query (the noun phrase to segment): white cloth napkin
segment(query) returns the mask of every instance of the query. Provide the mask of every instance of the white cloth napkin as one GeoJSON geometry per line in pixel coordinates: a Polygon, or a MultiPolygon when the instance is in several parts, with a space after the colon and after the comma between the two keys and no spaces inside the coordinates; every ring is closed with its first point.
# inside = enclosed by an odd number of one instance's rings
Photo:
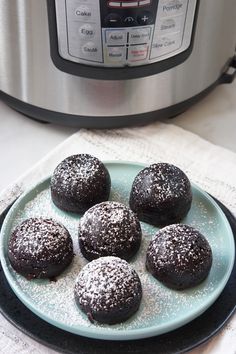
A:
{"type": "MultiPolygon", "coordinates": [[[[0,213],[24,191],[52,172],[58,163],[67,156],[78,153],[89,153],[103,160],[123,160],[150,163],[161,161],[175,164],[187,173],[190,179],[226,205],[236,217],[236,154],[206,141],[195,135],[175,126],[158,122],[144,127],[113,130],[98,130],[94,131],[82,130],[67,139],[23,176],[0,194],[0,213]]],[[[14,353],[51,353],[55,352],[39,344],[17,330],[0,316],[0,344],[1,352],[14,353]]],[[[219,354],[223,353],[231,354],[235,353],[236,343],[236,314],[230,322],[219,334],[206,344],[196,349],[192,353],[196,354],[204,353],[219,354]]]]}

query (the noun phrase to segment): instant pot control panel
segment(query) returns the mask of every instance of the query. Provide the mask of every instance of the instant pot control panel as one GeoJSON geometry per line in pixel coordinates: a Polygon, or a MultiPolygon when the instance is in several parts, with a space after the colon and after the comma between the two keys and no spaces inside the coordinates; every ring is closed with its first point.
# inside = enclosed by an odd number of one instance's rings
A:
{"type": "Polygon", "coordinates": [[[191,43],[194,22],[196,10],[197,0],[76,0],[55,0],[56,22],[56,26],[58,42],[58,49],[60,57],[72,62],[92,66],[116,68],[116,67],[137,66],[155,63],[174,57],[188,49],[191,43]]]}

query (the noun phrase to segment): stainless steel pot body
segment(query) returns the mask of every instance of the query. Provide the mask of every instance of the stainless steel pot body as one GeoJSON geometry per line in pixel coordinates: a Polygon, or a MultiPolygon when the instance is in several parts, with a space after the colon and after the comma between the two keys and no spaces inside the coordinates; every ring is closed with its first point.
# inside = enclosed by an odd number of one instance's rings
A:
{"type": "Polygon", "coordinates": [[[197,95],[213,84],[225,70],[230,58],[234,57],[236,40],[236,0],[200,0],[196,26],[196,30],[192,53],[183,63],[157,74],[141,78],[125,80],[101,80],[84,78],[63,72],[54,65],[50,55],[50,50],[47,5],[46,0],[0,0],[0,90],[8,95],[28,104],[48,110],[65,114],[75,115],[74,120],[78,116],[98,118],[103,117],[127,116],[151,112],[175,105],[197,95]]]}

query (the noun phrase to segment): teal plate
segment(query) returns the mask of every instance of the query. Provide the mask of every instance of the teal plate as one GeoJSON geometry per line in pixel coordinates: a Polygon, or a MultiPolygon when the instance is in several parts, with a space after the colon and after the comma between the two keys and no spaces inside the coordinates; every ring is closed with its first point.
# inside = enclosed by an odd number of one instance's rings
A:
{"type": "MultiPolygon", "coordinates": [[[[190,212],[182,222],[194,226],[206,236],[212,248],[213,254],[213,263],[211,271],[207,279],[197,287],[183,291],[175,291],[165,287],[148,273],[145,268],[145,258],[148,245],[158,228],[142,223],[143,238],[141,248],[136,257],[130,262],[139,274],[143,289],[143,297],[139,311],[125,323],[111,326],[107,325],[92,324],[77,307],[74,301],[73,292],[75,280],[80,270],[87,262],[82,256],[78,246],[77,235],[79,216],[63,212],[53,205],[50,196],[50,178],[48,178],[20,197],[10,210],[4,222],[1,233],[0,252],[1,263],[6,277],[11,287],[20,300],[33,312],[41,318],[53,325],[67,331],[80,335],[92,338],[110,340],[124,340],[139,339],[158,335],[169,332],[186,324],[202,314],[218,297],[224,288],[230,276],[234,264],[235,248],[233,235],[229,224],[224,214],[212,198],[197,186],[192,185],[193,195],[193,202],[190,212]],[[29,281],[15,272],[9,263],[7,246],[10,235],[15,226],[28,217],[52,217],[66,226],[73,238],[75,255],[72,265],[54,283],[47,280],[35,280],[29,281]]],[[[105,162],[110,173],[112,182],[111,199],[127,204],[132,183],[136,175],[145,166],[138,164],[123,162],[105,162]]]]}

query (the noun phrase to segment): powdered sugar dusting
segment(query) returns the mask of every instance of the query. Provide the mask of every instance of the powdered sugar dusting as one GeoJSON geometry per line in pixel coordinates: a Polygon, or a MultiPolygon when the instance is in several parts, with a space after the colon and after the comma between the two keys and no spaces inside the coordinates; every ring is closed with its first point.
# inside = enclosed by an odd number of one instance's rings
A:
{"type": "Polygon", "coordinates": [[[155,277],[171,287],[178,289],[183,289],[200,283],[208,274],[211,268],[212,260],[212,252],[208,242],[202,234],[192,227],[188,225],[178,224],[170,225],[158,231],[155,237],[151,242],[148,248],[147,255],[147,267],[149,270],[155,277]]]}
{"type": "Polygon", "coordinates": [[[118,256],[125,259],[129,259],[138,249],[141,241],[141,227],[138,219],[132,211],[123,204],[112,201],[108,201],[96,205],[89,209],[83,216],[80,221],[79,230],[79,239],[85,253],[90,255],[89,260],[93,259],[99,256],[104,256],[111,255],[118,256]]]}
{"type": "Polygon", "coordinates": [[[178,168],[176,166],[164,163],[157,163],[159,164],[154,164],[144,169],[139,173],[135,179],[133,186],[132,194],[135,201],[135,205],[140,203],[144,200],[148,200],[150,207],[162,202],[173,198],[177,198],[188,195],[190,184],[188,179],[186,175],[178,168]],[[137,200],[134,196],[138,195],[137,200]],[[149,198],[149,195],[152,195],[152,198],[149,198]],[[141,189],[143,185],[145,188],[141,189]]]}
{"type": "MultiPolygon", "coordinates": [[[[202,284],[195,288],[179,292],[166,288],[151,276],[145,269],[146,252],[150,241],[154,236],[158,229],[142,222],[143,237],[140,250],[130,263],[139,275],[142,285],[143,295],[139,311],[129,320],[121,324],[111,326],[107,325],[92,324],[75,304],[73,291],[76,279],[80,270],[88,263],[81,254],[78,245],[78,233],[79,217],[68,213],[64,213],[55,207],[51,200],[49,187],[49,183],[44,191],[39,190],[36,196],[26,205],[24,210],[18,212],[17,217],[14,221],[13,228],[28,217],[49,217],[55,219],[66,227],[72,236],[75,255],[73,262],[62,275],[58,277],[57,283],[46,280],[38,280],[28,281],[11,270],[17,286],[30,299],[36,309],[55,321],[62,323],[70,328],[94,328],[108,332],[115,330],[123,331],[154,326],[170,324],[178,318],[180,319],[190,312],[200,308],[212,293],[227,269],[227,261],[224,256],[225,238],[219,231],[216,212],[209,202],[194,191],[193,196],[193,203],[190,212],[183,222],[197,228],[207,237],[213,252],[213,265],[209,276],[202,284]]],[[[126,169],[110,169],[112,184],[111,199],[128,204],[128,200],[132,182],[139,170],[126,167],[126,169]]]]}
{"type": "Polygon", "coordinates": [[[92,312],[102,311],[106,312],[110,310],[122,308],[125,306],[133,306],[133,302],[139,303],[142,294],[141,285],[138,275],[130,265],[125,261],[119,258],[109,256],[111,257],[102,257],[87,264],[81,271],[76,281],[75,291],[78,301],[81,306],[86,308],[88,305],[92,312]]]}
{"type": "Polygon", "coordinates": [[[22,258],[26,257],[29,259],[35,260],[48,261],[52,258],[56,262],[61,259],[65,256],[65,252],[72,251],[72,245],[70,245],[70,236],[66,229],[61,225],[55,222],[51,219],[45,219],[41,218],[31,218],[20,224],[15,230],[12,236],[10,244],[11,246],[11,253],[16,255],[19,253],[22,258]]]}
{"type": "Polygon", "coordinates": [[[109,199],[110,187],[110,176],[108,170],[100,160],[88,154],[79,154],[70,156],[65,159],[58,165],[53,173],[51,180],[51,197],[56,206],[63,210],[82,214],[91,207],[96,204],[109,199]]]}
{"type": "Polygon", "coordinates": [[[64,193],[70,193],[78,188],[78,184],[83,186],[83,188],[86,183],[90,183],[87,185],[89,186],[92,180],[99,174],[103,173],[105,178],[105,171],[103,171],[103,166],[101,162],[96,158],[92,156],[85,154],[81,154],[79,155],[74,155],[67,158],[60,163],[56,168],[54,172],[51,180],[51,184],[56,188],[62,188],[64,193]]]}
{"type": "Polygon", "coordinates": [[[177,224],[168,226],[162,229],[156,234],[155,239],[151,243],[149,247],[148,253],[158,268],[174,266],[176,272],[182,272],[186,270],[188,271],[189,263],[191,263],[191,272],[199,271],[199,267],[207,261],[208,257],[211,257],[211,250],[207,242],[198,231],[187,225],[177,224]]]}

